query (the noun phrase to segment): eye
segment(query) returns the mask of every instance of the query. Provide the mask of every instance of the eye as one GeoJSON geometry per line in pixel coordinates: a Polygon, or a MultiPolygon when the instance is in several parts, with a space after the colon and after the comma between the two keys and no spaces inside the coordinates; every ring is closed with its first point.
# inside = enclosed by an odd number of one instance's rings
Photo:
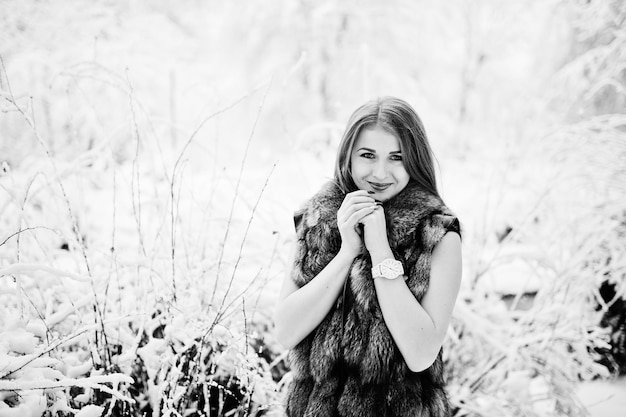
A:
{"type": "Polygon", "coordinates": [[[368,159],[374,159],[375,157],[375,155],[373,153],[369,152],[363,152],[365,153],[361,153],[360,156],[361,157],[368,159]]]}
{"type": "Polygon", "coordinates": [[[395,155],[391,155],[390,158],[393,161],[401,161],[403,160],[402,155],[398,154],[393,154],[395,155]]]}

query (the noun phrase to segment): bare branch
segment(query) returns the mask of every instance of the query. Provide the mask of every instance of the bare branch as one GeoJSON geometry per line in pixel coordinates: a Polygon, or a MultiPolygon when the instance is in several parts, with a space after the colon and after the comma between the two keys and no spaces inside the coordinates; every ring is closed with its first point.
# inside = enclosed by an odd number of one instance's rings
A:
{"type": "Polygon", "coordinates": [[[235,206],[244,169],[247,161],[247,157],[250,145],[255,132],[258,121],[266,99],[272,85],[272,80],[268,85],[259,108],[250,134],[246,146],[242,160],[238,177],[234,192],[234,194],[231,205],[225,234],[223,239],[218,262],[216,277],[209,305],[210,308],[213,304],[215,295],[220,277],[221,266],[223,260],[224,250],[229,233],[235,206]]]}
{"type": "Polygon", "coordinates": [[[0,243],[0,247],[1,246],[7,243],[11,238],[20,234],[26,231],[32,230],[43,229],[51,231],[56,234],[60,235],[59,231],[56,230],[45,226],[32,226],[34,227],[29,227],[22,229],[19,230],[8,236],[5,240],[0,243]]]}

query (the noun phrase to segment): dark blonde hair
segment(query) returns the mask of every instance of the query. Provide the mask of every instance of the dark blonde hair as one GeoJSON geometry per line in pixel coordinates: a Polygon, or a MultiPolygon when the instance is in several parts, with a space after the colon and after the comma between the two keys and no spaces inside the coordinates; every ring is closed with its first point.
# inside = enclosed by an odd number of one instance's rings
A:
{"type": "Polygon", "coordinates": [[[412,181],[428,192],[439,197],[436,181],[433,159],[433,155],[423,124],[415,111],[406,101],[393,97],[382,97],[368,102],[356,109],[349,119],[338,149],[334,177],[339,187],[346,193],[353,191],[357,189],[352,177],[350,161],[354,146],[359,135],[363,130],[377,126],[395,135],[399,140],[400,148],[403,158],[403,164],[412,181]]]}

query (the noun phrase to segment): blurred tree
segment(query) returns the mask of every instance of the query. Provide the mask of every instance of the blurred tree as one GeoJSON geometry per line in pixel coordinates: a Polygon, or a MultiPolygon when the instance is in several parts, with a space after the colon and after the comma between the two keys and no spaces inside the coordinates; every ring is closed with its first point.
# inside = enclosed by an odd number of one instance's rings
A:
{"type": "Polygon", "coordinates": [[[572,172],[582,172],[594,181],[595,192],[587,194],[588,203],[596,209],[594,215],[606,217],[606,228],[596,233],[603,233],[604,237],[599,251],[588,262],[588,273],[594,274],[597,290],[594,298],[603,314],[600,325],[611,330],[610,347],[599,349],[603,356],[601,360],[612,372],[626,373],[626,329],[623,324],[626,313],[626,265],[623,260],[626,255],[622,245],[616,243],[624,240],[626,231],[626,3],[619,0],[564,1],[562,5],[571,23],[571,38],[570,49],[557,76],[560,94],[554,101],[555,109],[563,109],[563,120],[570,125],[569,132],[563,136],[573,142],[566,149],[573,151],[565,159],[571,159],[572,172]]]}

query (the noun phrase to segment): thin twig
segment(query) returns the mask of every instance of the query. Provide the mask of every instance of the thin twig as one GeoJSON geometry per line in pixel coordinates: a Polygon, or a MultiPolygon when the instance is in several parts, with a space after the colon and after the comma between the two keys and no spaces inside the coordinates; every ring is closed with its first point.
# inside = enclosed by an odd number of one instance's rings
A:
{"type": "Polygon", "coordinates": [[[11,238],[20,234],[26,231],[39,229],[43,229],[51,231],[58,235],[60,235],[59,231],[56,230],[49,227],[43,226],[32,226],[34,227],[29,227],[22,229],[19,230],[8,236],[5,240],[0,243],[0,247],[1,246],[7,243],[11,238]]]}
{"type": "Polygon", "coordinates": [[[49,390],[51,389],[75,387],[87,387],[105,392],[121,400],[131,403],[136,402],[131,398],[126,396],[113,389],[110,388],[104,384],[115,382],[119,378],[119,382],[132,383],[132,378],[122,374],[108,374],[110,375],[92,376],[83,379],[67,378],[53,381],[25,380],[8,380],[0,381],[0,392],[5,391],[49,390]]]}
{"type": "Polygon", "coordinates": [[[19,288],[23,292],[27,299],[28,300],[35,311],[37,315],[42,322],[46,328],[46,341],[49,345],[50,341],[50,337],[53,335],[52,334],[51,330],[45,320],[45,319],[29,295],[24,289],[21,285],[19,288]]]}
{"type": "MultiPolygon", "coordinates": [[[[251,321],[254,322],[255,315],[258,309],[258,305],[260,301],[261,295],[266,286],[269,281],[269,276],[275,257],[277,253],[279,238],[278,232],[276,232],[276,238],[269,262],[266,272],[265,277],[259,289],[259,292],[256,299],[252,313],[251,321]]],[[[287,268],[291,268],[291,265],[288,265],[287,268]]]]}
{"type": "Polygon", "coordinates": [[[215,318],[218,322],[224,320],[228,318],[238,310],[236,308],[232,308],[232,311],[229,312],[229,308],[234,307],[236,301],[241,298],[248,293],[261,274],[264,268],[259,268],[258,272],[255,275],[245,288],[238,294],[234,297],[232,299],[229,303],[224,306],[222,310],[222,314],[220,314],[215,318]]]}
{"type": "MultiPolygon", "coordinates": [[[[225,293],[223,296],[221,304],[217,311],[221,311],[221,310],[230,291],[235,278],[238,266],[242,258],[243,251],[252,222],[257,209],[266,188],[273,173],[276,166],[276,162],[272,167],[270,172],[266,178],[265,182],[254,205],[245,230],[239,250],[237,258],[225,293]]],[[[219,276],[219,266],[218,268],[218,278],[219,276]]],[[[214,288],[214,293],[215,295],[216,288],[214,288]]],[[[216,284],[217,282],[217,276],[216,278],[216,284]]]]}
{"type": "Polygon", "coordinates": [[[193,141],[203,126],[209,121],[221,114],[233,108],[241,102],[243,101],[264,86],[259,86],[252,91],[242,96],[226,106],[219,109],[202,120],[188,139],[179,154],[175,162],[170,183],[170,197],[171,209],[170,214],[171,238],[171,253],[172,275],[173,297],[174,301],[176,301],[176,289],[175,266],[175,248],[176,224],[177,214],[175,214],[175,207],[177,206],[175,203],[175,186],[177,178],[177,175],[181,169],[180,166],[186,151],[193,141]]]}
{"type": "Polygon", "coordinates": [[[44,264],[30,263],[17,263],[3,266],[0,270],[0,277],[10,275],[31,272],[43,271],[59,277],[67,277],[77,281],[90,282],[90,279],[70,272],[64,271],[58,269],[44,264]]]}
{"type": "Polygon", "coordinates": [[[139,153],[140,147],[140,138],[138,125],[136,119],[134,104],[134,89],[129,77],[127,68],[126,73],[126,80],[129,88],[128,93],[130,111],[133,128],[132,133],[135,140],[135,153],[132,164],[131,187],[133,214],[135,219],[140,247],[144,256],[146,256],[146,252],[143,237],[141,223],[141,197],[140,170],[139,161],[140,157],[139,153]]]}
{"type": "MultiPolygon", "coordinates": [[[[248,323],[246,314],[245,301],[245,297],[242,297],[242,310],[244,322],[244,326],[245,346],[245,354],[246,358],[248,357],[249,349],[249,344],[248,323]]],[[[249,385],[249,380],[248,383],[249,385]]]]}
{"type": "Polygon", "coordinates": [[[30,359],[26,361],[15,369],[0,375],[0,380],[4,379],[10,376],[16,372],[22,369],[29,364],[35,360],[49,353],[57,348],[62,345],[80,336],[91,329],[88,327],[64,339],[58,341],[53,345],[48,345],[48,347],[39,353],[34,355],[30,359]]]}
{"type": "Polygon", "coordinates": [[[214,298],[217,290],[225,248],[229,233],[234,211],[235,204],[237,199],[244,169],[247,161],[247,156],[256,128],[258,122],[268,94],[272,85],[271,81],[270,81],[262,99],[261,103],[258,109],[252,129],[248,139],[242,160],[239,173],[232,200],[225,234],[223,239],[218,262],[216,277],[209,305],[209,307],[212,307],[214,303],[214,298]]]}
{"type": "MultiPolygon", "coordinates": [[[[220,310],[221,311],[216,312],[216,315],[211,323],[203,335],[201,339],[205,339],[222,320],[230,316],[229,308],[241,297],[246,294],[258,277],[262,271],[262,268],[261,268],[242,292],[235,297],[233,297],[231,301],[220,310]]],[[[233,309],[236,311],[236,308],[233,309]]]]}

